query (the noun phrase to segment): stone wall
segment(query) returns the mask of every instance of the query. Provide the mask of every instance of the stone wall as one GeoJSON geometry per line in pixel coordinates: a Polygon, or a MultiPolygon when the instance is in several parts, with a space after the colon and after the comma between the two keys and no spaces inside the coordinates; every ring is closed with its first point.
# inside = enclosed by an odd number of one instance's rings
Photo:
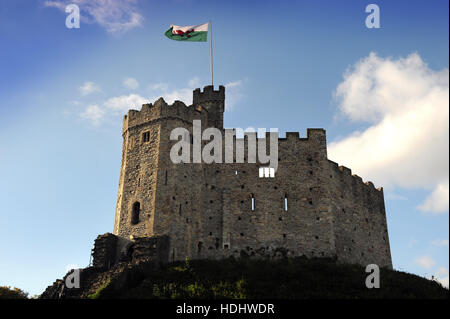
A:
{"type": "MultiPolygon", "coordinates": [[[[266,166],[259,163],[241,163],[219,164],[191,163],[174,164],[170,159],[170,150],[176,141],[170,141],[170,132],[176,127],[184,127],[192,134],[194,118],[201,120],[203,129],[212,124],[223,131],[224,87],[215,92],[211,87],[206,87],[203,93],[199,90],[194,91],[194,104],[188,107],[179,101],[169,106],[161,99],[152,104],[144,105],[140,111],[130,110],[124,120],[123,134],[124,140],[114,234],[126,239],[134,237],[169,236],[170,240],[168,257],[170,261],[191,258],[219,258],[242,255],[275,257],[280,255],[291,256],[335,256],[344,262],[373,263],[392,267],[382,190],[376,190],[371,183],[367,184],[327,159],[326,134],[323,129],[308,129],[306,137],[300,138],[299,133],[286,132],[286,137],[278,139],[279,164],[274,178],[259,178],[259,167],[266,166]],[[138,222],[133,223],[133,206],[139,202],[138,222]],[[148,140],[143,136],[148,132],[148,140]],[[255,204],[252,210],[252,200],[255,204]]],[[[256,136],[249,135],[244,142],[247,150],[248,140],[256,136]]]]}
{"type": "Polygon", "coordinates": [[[116,261],[116,252],[117,236],[110,233],[105,233],[107,234],[99,235],[95,241],[93,250],[92,251],[93,262],[93,266],[97,268],[103,268],[107,269],[111,267],[116,261]]]}
{"type": "Polygon", "coordinates": [[[388,233],[383,192],[382,188],[376,189],[371,182],[364,183],[360,177],[352,174],[350,169],[329,161],[330,173],[330,178],[329,185],[335,218],[336,253],[339,259],[352,263],[357,263],[365,265],[374,263],[380,266],[392,267],[388,233]]]}

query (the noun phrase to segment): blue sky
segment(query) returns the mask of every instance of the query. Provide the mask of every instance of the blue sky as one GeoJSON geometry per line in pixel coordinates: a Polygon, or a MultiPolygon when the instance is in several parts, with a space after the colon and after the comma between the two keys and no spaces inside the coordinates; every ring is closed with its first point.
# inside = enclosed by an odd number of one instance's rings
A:
{"type": "Polygon", "coordinates": [[[213,21],[215,84],[227,85],[226,127],[278,128],[280,132],[297,131],[304,137],[308,127],[325,127],[329,144],[329,158],[352,168],[353,172],[385,189],[386,208],[394,268],[425,276],[435,275],[448,283],[449,256],[448,183],[448,81],[449,33],[448,1],[372,1],[380,7],[381,29],[368,29],[365,25],[367,1],[99,1],[73,0],[80,6],[82,19],[80,29],[66,29],[64,8],[68,1],[5,0],[0,2],[0,194],[0,285],[16,286],[33,294],[40,293],[57,278],[63,277],[68,265],[86,266],[94,239],[99,234],[112,231],[121,155],[121,118],[130,106],[162,96],[168,100],[181,99],[190,104],[192,89],[210,84],[209,43],[182,43],[165,38],[164,33],[171,24],[190,25],[213,21]]]}

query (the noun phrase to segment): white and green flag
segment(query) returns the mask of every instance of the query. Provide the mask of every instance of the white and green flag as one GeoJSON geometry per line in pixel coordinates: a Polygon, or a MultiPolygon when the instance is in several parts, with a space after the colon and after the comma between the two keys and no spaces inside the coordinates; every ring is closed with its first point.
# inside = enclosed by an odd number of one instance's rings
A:
{"type": "Polygon", "coordinates": [[[165,35],[170,39],[180,41],[184,41],[207,42],[207,36],[209,23],[199,25],[195,26],[183,26],[171,25],[170,29],[165,32],[165,35]]]}

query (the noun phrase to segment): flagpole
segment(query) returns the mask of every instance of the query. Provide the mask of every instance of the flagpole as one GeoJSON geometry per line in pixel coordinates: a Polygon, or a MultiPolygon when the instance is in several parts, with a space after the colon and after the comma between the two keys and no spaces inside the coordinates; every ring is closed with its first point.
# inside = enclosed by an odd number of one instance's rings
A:
{"type": "Polygon", "coordinates": [[[213,81],[213,55],[212,38],[212,25],[211,21],[209,21],[210,31],[210,56],[211,78],[211,85],[214,86],[213,81]]]}

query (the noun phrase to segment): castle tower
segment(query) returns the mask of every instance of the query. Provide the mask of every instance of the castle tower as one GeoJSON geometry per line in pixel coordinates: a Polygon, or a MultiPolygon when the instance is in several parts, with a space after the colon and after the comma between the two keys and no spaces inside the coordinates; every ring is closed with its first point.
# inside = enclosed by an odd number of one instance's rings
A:
{"type": "Polygon", "coordinates": [[[193,106],[200,106],[208,111],[208,123],[207,127],[215,127],[223,130],[223,114],[225,110],[225,86],[219,86],[219,90],[215,91],[213,86],[205,86],[202,93],[199,88],[193,91],[193,106]]]}
{"type": "MultiPolygon", "coordinates": [[[[171,140],[171,131],[181,127],[187,135],[193,136],[193,120],[201,120],[202,130],[213,126],[224,132],[223,115],[225,108],[225,88],[221,85],[217,91],[211,86],[206,86],[203,90],[197,89],[193,93],[193,104],[188,106],[177,100],[170,106],[161,98],[153,104],[144,104],[140,111],[130,110],[123,120],[123,149],[114,230],[114,234],[119,236],[117,257],[123,253],[122,249],[137,237],[170,238],[166,253],[170,261],[200,258],[221,258],[229,256],[250,256],[275,257],[280,256],[335,257],[344,262],[348,262],[392,267],[383,192],[369,182],[365,183],[349,169],[338,165],[327,158],[326,132],[322,129],[307,129],[306,137],[300,137],[299,132],[287,132],[285,137],[276,139],[278,147],[278,169],[274,177],[260,178],[259,169],[266,166],[258,161],[250,163],[248,154],[251,140],[257,141],[255,152],[260,147],[268,149],[268,137],[260,139],[254,134],[239,142],[245,145],[245,163],[192,163],[193,142],[188,136],[191,158],[189,163],[173,163],[170,157],[172,146],[179,141],[171,140]],[[259,140],[265,140],[265,144],[259,145],[259,140]]],[[[234,138],[232,143],[237,144],[238,139],[234,138]]]]}
{"type": "MultiPolygon", "coordinates": [[[[170,158],[170,149],[175,142],[170,140],[170,133],[176,128],[185,128],[192,137],[193,120],[201,120],[202,128],[211,127],[223,128],[223,115],[225,99],[225,88],[221,85],[217,91],[211,86],[206,86],[203,91],[196,89],[193,95],[193,105],[187,106],[182,102],[176,101],[170,106],[161,98],[153,104],[145,104],[140,111],[130,110],[124,118],[123,125],[123,139],[122,162],[120,176],[114,229],[114,233],[122,238],[143,237],[170,235],[172,242],[186,242],[186,238],[191,238],[190,233],[198,233],[197,227],[200,223],[196,214],[200,213],[205,185],[204,178],[203,164],[187,165],[174,164],[170,158]]],[[[172,249],[172,255],[185,248],[181,249],[172,249]]],[[[192,247],[199,244],[196,242],[192,247]]]]}

